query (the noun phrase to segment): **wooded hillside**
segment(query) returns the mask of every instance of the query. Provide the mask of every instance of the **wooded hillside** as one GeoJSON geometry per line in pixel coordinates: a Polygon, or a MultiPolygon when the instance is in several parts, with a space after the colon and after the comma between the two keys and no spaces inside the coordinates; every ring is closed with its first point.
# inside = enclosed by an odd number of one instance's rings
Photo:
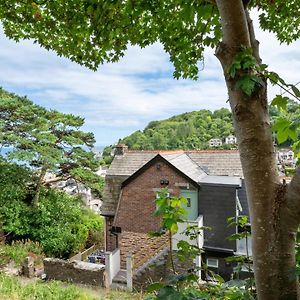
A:
{"type": "MultiPolygon", "coordinates": [[[[144,130],[139,130],[124,138],[119,140],[118,143],[122,143],[127,145],[129,149],[144,150],[163,149],[161,150],[186,149],[205,149],[209,148],[208,141],[212,138],[219,138],[223,140],[229,135],[234,133],[231,113],[226,107],[213,111],[203,109],[198,111],[188,112],[160,121],[152,121],[146,126],[144,130]]],[[[281,118],[288,115],[292,122],[298,122],[300,115],[300,109],[298,104],[289,99],[287,111],[271,106],[269,107],[272,123],[280,122],[281,118]]],[[[111,153],[113,149],[113,144],[104,149],[103,154],[103,158],[104,162],[109,164],[112,160],[111,153]]],[[[285,143],[281,144],[280,147],[289,147],[292,141],[289,138],[285,143]]],[[[234,146],[224,144],[218,147],[222,149],[229,149],[234,146]]]]}

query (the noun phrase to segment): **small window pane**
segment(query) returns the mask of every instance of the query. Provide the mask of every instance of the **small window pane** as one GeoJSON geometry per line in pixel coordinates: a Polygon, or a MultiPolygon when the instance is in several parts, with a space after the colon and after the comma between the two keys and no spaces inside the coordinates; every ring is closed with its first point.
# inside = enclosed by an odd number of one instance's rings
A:
{"type": "Polygon", "coordinates": [[[212,258],[207,258],[207,266],[209,267],[218,268],[218,259],[212,258]]]}
{"type": "Polygon", "coordinates": [[[187,200],[187,207],[191,207],[191,198],[186,198],[187,200]]]}

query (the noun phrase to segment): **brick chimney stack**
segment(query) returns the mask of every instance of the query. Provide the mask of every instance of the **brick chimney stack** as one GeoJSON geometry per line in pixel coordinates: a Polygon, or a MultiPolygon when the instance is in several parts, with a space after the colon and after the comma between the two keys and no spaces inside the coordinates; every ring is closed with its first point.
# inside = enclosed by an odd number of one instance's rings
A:
{"type": "Polygon", "coordinates": [[[116,145],[114,154],[117,156],[121,156],[125,154],[123,153],[126,153],[128,149],[128,146],[124,144],[119,144],[117,145],[116,145]]]}

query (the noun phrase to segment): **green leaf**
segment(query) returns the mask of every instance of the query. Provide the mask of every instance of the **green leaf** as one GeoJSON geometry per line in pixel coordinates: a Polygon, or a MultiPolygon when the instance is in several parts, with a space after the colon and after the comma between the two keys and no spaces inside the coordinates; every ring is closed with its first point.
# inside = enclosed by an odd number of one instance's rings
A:
{"type": "Polygon", "coordinates": [[[281,117],[280,117],[276,119],[272,127],[272,130],[275,131],[281,131],[290,126],[291,123],[290,122],[287,118],[281,117]]]}
{"type": "Polygon", "coordinates": [[[287,110],[287,103],[289,99],[288,97],[284,97],[281,95],[276,95],[276,97],[272,100],[271,105],[274,106],[278,106],[276,107],[280,108],[284,110],[287,110]]]}
{"type": "Polygon", "coordinates": [[[287,128],[283,129],[285,130],[281,130],[277,131],[276,136],[278,143],[280,144],[284,142],[288,139],[289,135],[289,132],[287,128]]]}
{"type": "Polygon", "coordinates": [[[291,86],[291,87],[294,93],[297,98],[300,98],[300,92],[298,88],[294,85],[291,86]]]}
{"type": "Polygon", "coordinates": [[[177,291],[176,291],[174,287],[170,286],[166,286],[161,289],[160,290],[157,296],[157,300],[184,300],[183,296],[177,291]]]}
{"type": "Polygon", "coordinates": [[[234,61],[230,66],[228,70],[228,74],[229,74],[231,78],[234,78],[236,74],[237,71],[241,69],[241,65],[240,61],[234,61]]]}
{"type": "Polygon", "coordinates": [[[267,75],[272,84],[277,84],[277,83],[279,79],[279,75],[277,73],[273,72],[269,72],[267,75]]]}
{"type": "Polygon", "coordinates": [[[158,282],[150,284],[147,288],[147,291],[151,293],[152,292],[159,290],[165,285],[161,284],[163,283],[158,282]]]}
{"type": "Polygon", "coordinates": [[[288,134],[290,138],[294,141],[297,141],[298,139],[298,133],[296,129],[295,128],[291,128],[291,127],[287,129],[288,134]]]}
{"type": "Polygon", "coordinates": [[[177,233],[178,229],[178,227],[177,223],[175,223],[171,225],[170,230],[172,233],[173,234],[177,233]]]}
{"type": "Polygon", "coordinates": [[[255,89],[256,82],[253,79],[252,81],[252,76],[248,75],[245,75],[239,79],[236,83],[236,88],[242,90],[247,96],[251,96],[255,89]]]}

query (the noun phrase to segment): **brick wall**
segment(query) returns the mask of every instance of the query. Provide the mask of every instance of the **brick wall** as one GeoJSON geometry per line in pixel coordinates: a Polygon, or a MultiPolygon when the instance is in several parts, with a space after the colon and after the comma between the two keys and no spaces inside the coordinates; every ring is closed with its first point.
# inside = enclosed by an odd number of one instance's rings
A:
{"type": "Polygon", "coordinates": [[[191,182],[188,182],[186,178],[178,173],[168,164],[159,158],[154,160],[152,165],[151,165],[125,186],[122,191],[122,195],[116,217],[115,218],[115,225],[121,227],[123,231],[146,233],[159,229],[160,225],[160,218],[153,216],[156,207],[155,203],[156,193],[162,188],[167,186],[161,185],[161,180],[166,178],[169,182],[168,188],[171,194],[171,195],[180,196],[180,185],[183,186],[189,183],[191,189],[193,188],[191,182]]]}
{"type": "Polygon", "coordinates": [[[114,217],[105,217],[105,231],[106,237],[105,235],[106,241],[106,251],[112,251],[116,249],[117,247],[117,237],[113,234],[111,232],[111,228],[113,225],[113,223],[114,217]]]}

